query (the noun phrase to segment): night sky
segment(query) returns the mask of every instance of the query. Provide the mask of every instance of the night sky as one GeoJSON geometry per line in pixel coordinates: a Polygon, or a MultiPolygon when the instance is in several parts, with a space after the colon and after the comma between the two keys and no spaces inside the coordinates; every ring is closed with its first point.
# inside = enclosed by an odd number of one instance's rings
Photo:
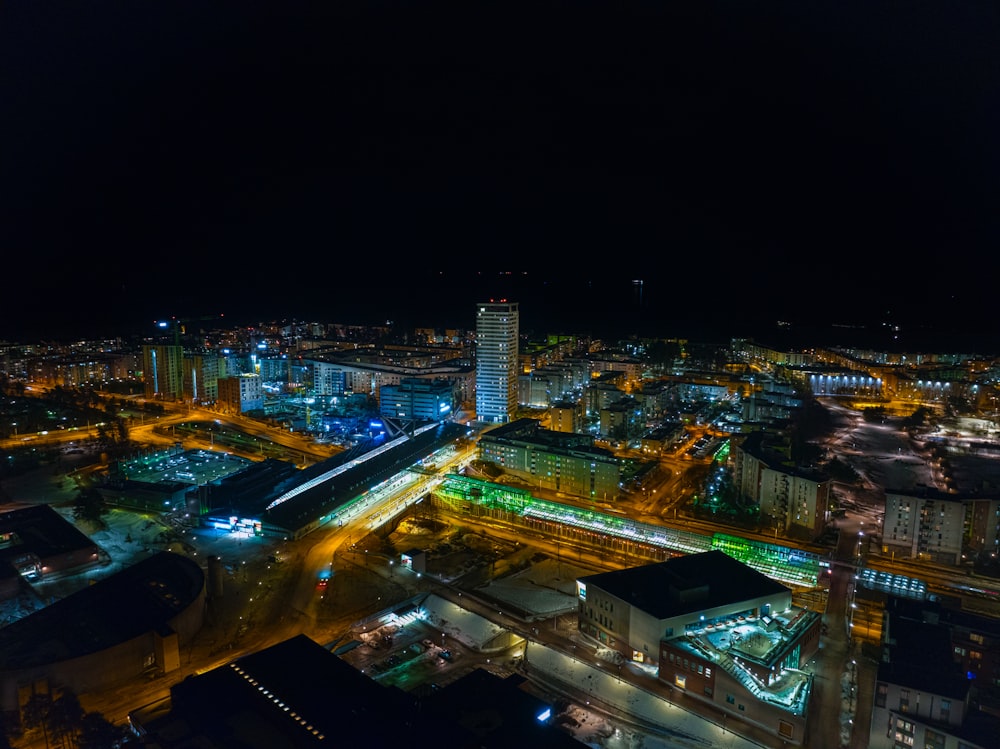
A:
{"type": "Polygon", "coordinates": [[[287,318],[472,327],[474,301],[507,295],[521,302],[523,327],[616,326],[634,332],[718,336],[766,328],[779,319],[802,325],[905,323],[910,329],[963,330],[996,342],[996,259],[1000,236],[1000,18],[995,2],[561,2],[66,2],[6,3],[0,13],[0,227],[4,300],[0,337],[18,339],[144,329],[156,317],[223,314],[234,323],[287,318]],[[644,279],[641,299],[631,280],[644,279]]]}

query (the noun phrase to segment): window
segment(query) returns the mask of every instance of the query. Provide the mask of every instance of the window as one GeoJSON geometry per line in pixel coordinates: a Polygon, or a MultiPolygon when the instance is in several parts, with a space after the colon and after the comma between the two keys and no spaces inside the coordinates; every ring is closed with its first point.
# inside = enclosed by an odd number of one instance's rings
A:
{"type": "Polygon", "coordinates": [[[979,644],[984,644],[985,640],[982,634],[974,633],[970,633],[969,638],[972,642],[979,644]]]}
{"type": "Polygon", "coordinates": [[[903,689],[900,692],[899,712],[903,712],[904,713],[909,712],[909,697],[910,693],[909,690],[903,689]]]}
{"type": "Polygon", "coordinates": [[[726,693],[726,702],[729,704],[735,704],[735,699],[734,695],[726,693]]]}
{"type": "Polygon", "coordinates": [[[959,656],[963,657],[967,655],[967,651],[964,647],[956,646],[954,648],[954,653],[959,656]]]}
{"type": "Polygon", "coordinates": [[[897,717],[896,722],[896,728],[894,738],[897,744],[905,746],[914,746],[914,723],[897,717]]]}
{"type": "Polygon", "coordinates": [[[940,719],[944,722],[950,722],[950,709],[951,701],[943,698],[940,702],[940,719]]]}
{"type": "Polygon", "coordinates": [[[888,690],[888,684],[879,682],[876,688],[875,702],[876,706],[884,708],[886,705],[888,690]]]}
{"type": "Polygon", "coordinates": [[[925,749],[944,749],[946,736],[943,734],[938,733],[928,728],[925,731],[924,745],[925,749]]]}

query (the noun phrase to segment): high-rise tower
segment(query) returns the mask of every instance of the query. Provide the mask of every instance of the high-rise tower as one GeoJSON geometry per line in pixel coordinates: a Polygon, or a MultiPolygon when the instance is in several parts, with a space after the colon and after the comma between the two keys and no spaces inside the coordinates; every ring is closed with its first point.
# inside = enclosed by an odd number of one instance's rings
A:
{"type": "Polygon", "coordinates": [[[178,400],[183,397],[183,350],[181,345],[153,344],[143,344],[143,370],[144,394],[147,399],[159,399],[178,400]]]}
{"type": "Polygon", "coordinates": [[[477,421],[489,423],[506,423],[510,421],[517,405],[519,316],[518,304],[502,300],[498,302],[482,302],[477,304],[476,335],[476,415],[477,421]]]}

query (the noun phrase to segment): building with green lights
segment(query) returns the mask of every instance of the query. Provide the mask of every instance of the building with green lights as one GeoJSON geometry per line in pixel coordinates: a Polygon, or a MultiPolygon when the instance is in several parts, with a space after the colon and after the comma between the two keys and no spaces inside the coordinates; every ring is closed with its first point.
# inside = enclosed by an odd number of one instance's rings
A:
{"type": "Polygon", "coordinates": [[[655,666],[659,679],[684,695],[764,728],[787,743],[801,745],[805,740],[808,703],[813,676],[800,670],[818,649],[822,617],[814,611],[792,605],[792,590],[718,549],[673,558],[663,562],[578,578],[578,624],[580,631],[631,661],[655,666]]]}

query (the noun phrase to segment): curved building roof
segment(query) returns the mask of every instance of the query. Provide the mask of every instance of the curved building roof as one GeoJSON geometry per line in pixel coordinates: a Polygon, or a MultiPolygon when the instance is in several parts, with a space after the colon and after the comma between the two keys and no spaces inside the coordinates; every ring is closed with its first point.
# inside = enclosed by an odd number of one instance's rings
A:
{"type": "Polygon", "coordinates": [[[63,599],[0,630],[0,663],[5,670],[26,669],[95,653],[161,628],[197,600],[204,590],[205,575],[198,563],[182,555],[171,552],[160,552],[63,599]]]}

